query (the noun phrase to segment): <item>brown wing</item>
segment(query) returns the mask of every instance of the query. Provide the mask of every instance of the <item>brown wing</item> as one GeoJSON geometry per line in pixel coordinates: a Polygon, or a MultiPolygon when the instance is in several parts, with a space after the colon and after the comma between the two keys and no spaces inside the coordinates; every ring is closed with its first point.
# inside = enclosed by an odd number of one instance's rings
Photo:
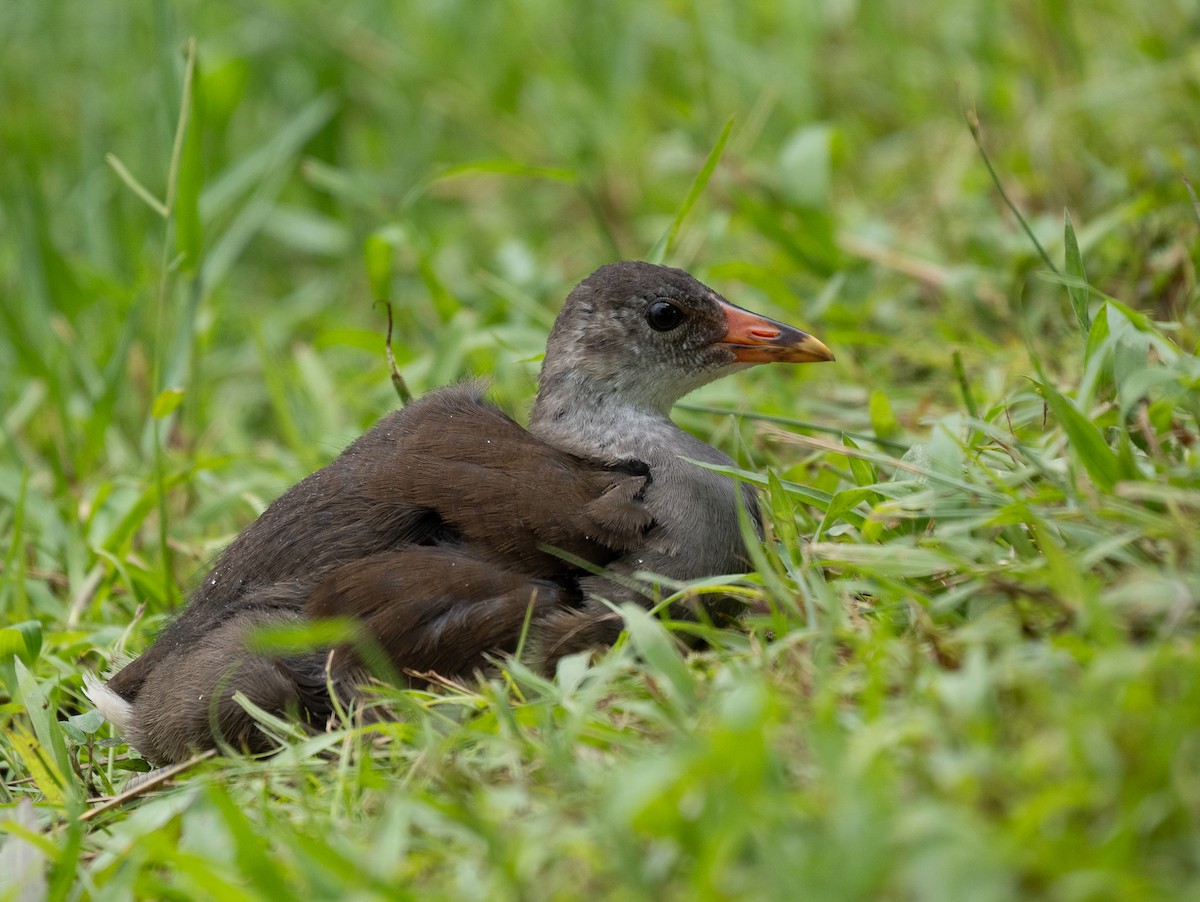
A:
{"type": "Polygon", "coordinates": [[[486,559],[532,579],[562,574],[571,568],[546,548],[557,548],[595,563],[605,563],[636,542],[652,522],[640,496],[650,476],[638,462],[613,466],[562,453],[538,440],[495,407],[484,402],[477,386],[460,386],[432,392],[410,406],[384,418],[329,465],[289,489],[227,547],[192,596],[186,609],[142,656],[111,679],[108,687],[129,700],[135,697],[150,674],[242,610],[262,608],[264,596],[282,610],[298,610],[301,603],[261,590],[282,583],[318,583],[337,568],[388,551],[420,545],[458,545],[478,559],[486,559]]]}
{"type": "Polygon", "coordinates": [[[399,493],[412,506],[435,511],[441,521],[451,527],[476,554],[490,556],[510,567],[532,570],[535,575],[549,575],[563,570],[562,559],[546,552],[547,546],[602,564],[639,542],[653,519],[640,500],[650,477],[646,466],[637,462],[614,464],[580,458],[546,445],[495,407],[482,401],[475,389],[458,387],[435,392],[394,416],[393,428],[375,431],[359,456],[386,462],[386,468],[371,466],[362,491],[372,499],[399,493]],[[381,449],[380,439],[390,443],[381,449]]]}
{"type": "Polygon", "coordinates": [[[570,606],[578,599],[567,588],[550,581],[537,579],[477,557],[459,547],[416,547],[377,555],[340,568],[313,590],[303,611],[311,618],[344,617],[360,622],[364,641],[353,653],[340,657],[341,668],[365,667],[379,670],[373,656],[379,653],[389,669],[404,677],[434,672],[446,677],[466,677],[487,665],[487,656],[515,652],[528,613],[537,621],[549,611],[570,606]]]}

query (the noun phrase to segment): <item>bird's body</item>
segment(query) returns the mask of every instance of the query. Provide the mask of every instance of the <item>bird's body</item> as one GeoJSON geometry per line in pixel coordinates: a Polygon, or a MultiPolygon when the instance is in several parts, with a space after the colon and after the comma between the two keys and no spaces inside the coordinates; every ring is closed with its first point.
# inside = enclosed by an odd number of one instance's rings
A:
{"type": "Polygon", "coordinates": [[[649,477],[643,464],[590,461],[543,443],[482,398],[477,385],[441,389],[386,417],[330,464],[286,491],[222,553],[183,611],[142,655],[89,695],[145,756],[156,761],[179,761],[214,731],[234,745],[257,746],[261,740],[252,719],[231,697],[238,689],[260,708],[281,713],[291,708],[316,721],[331,711],[329,698],[323,699],[325,654],[319,653],[285,661],[247,649],[249,634],[259,627],[297,626],[314,617],[357,617],[402,673],[435,671],[446,677],[466,676],[486,663],[484,654],[512,652],[529,603],[567,608],[583,602],[574,567],[547,549],[557,549],[599,566],[637,544],[652,520],[640,498],[649,477]]]}
{"type": "Polygon", "coordinates": [[[621,623],[606,602],[641,598],[629,577],[643,571],[683,580],[746,569],[736,496],[755,511],[753,491],[689,461],[729,465],[729,457],[676,427],[668,413],[681,395],[719,376],[758,362],[833,359],[823,345],[803,333],[734,307],[685,272],[644,263],[619,263],[600,269],[572,291],[551,334],[529,431],[483,400],[475,386],[442,389],[385,418],[332,463],[284,493],[224,551],[181,615],[142,656],[88,694],[146,757],[159,762],[176,761],[218,739],[249,748],[265,747],[252,719],[231,699],[236,690],[269,711],[295,710],[316,720],[329,711],[326,679],[349,687],[370,662],[349,650],[285,660],[247,649],[246,636],[259,626],[347,616],[359,623],[365,640],[397,673],[464,676],[484,666],[487,656],[513,652],[528,615],[536,660],[545,667],[562,654],[614,640],[621,623]]]}

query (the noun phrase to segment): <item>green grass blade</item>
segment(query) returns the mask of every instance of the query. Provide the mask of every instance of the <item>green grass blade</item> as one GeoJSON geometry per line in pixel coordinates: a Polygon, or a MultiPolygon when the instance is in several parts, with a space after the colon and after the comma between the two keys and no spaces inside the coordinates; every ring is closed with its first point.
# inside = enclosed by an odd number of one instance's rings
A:
{"type": "Polygon", "coordinates": [[[151,193],[128,169],[116,155],[111,153],[105,156],[106,161],[121,180],[134,194],[156,213],[164,219],[169,216],[168,207],[151,193]]]}
{"type": "Polygon", "coordinates": [[[1118,456],[1107,443],[1099,429],[1077,409],[1072,401],[1060,393],[1047,382],[1042,382],[1040,388],[1049,408],[1066,433],[1071,447],[1078,462],[1082,464],[1089,476],[1102,491],[1110,492],[1123,474],[1118,456]]]}
{"type": "Polygon", "coordinates": [[[203,263],[203,233],[199,205],[204,179],[203,149],[202,145],[203,117],[202,98],[195,89],[197,82],[197,50],[194,38],[188,41],[182,98],[170,171],[174,177],[168,189],[168,203],[172,211],[175,224],[176,245],[181,257],[181,272],[195,277],[203,263]]]}
{"type": "Polygon", "coordinates": [[[1067,275],[1082,284],[1073,284],[1068,286],[1068,293],[1082,333],[1086,337],[1090,328],[1090,319],[1088,309],[1089,292],[1084,271],[1082,259],[1069,211],[1064,211],[1064,230],[1065,270],[1067,275]]]}
{"type": "Polygon", "coordinates": [[[646,260],[653,263],[661,263],[668,257],[683,223],[708,184],[723,154],[734,124],[732,116],[726,123],[717,140],[692,184],[670,227],[660,238],[646,256],[646,260]]]}

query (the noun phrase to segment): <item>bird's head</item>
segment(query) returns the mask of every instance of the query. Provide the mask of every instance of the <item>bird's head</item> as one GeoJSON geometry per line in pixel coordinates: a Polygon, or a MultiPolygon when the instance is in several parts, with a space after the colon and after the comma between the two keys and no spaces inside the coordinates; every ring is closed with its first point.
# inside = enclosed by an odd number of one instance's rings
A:
{"type": "Polygon", "coordinates": [[[833,355],[823,343],[807,333],[736,306],[682,270],[643,262],[629,261],[605,265],[583,280],[569,295],[552,329],[544,360],[539,397],[586,383],[588,397],[610,392],[637,406],[651,407],[666,413],[679,398],[712,380],[758,363],[833,361],[833,355]]]}

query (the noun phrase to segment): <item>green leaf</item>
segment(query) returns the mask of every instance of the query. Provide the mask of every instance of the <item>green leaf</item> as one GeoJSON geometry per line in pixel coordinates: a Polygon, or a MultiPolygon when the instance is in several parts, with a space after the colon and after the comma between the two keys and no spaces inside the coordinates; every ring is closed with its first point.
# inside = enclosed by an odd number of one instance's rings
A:
{"type": "Polygon", "coordinates": [[[176,410],[182,402],[185,393],[183,389],[177,388],[168,388],[159,393],[152,406],[152,416],[159,420],[166,418],[176,410]]]}
{"type": "Polygon", "coordinates": [[[1076,457],[1099,488],[1109,493],[1123,474],[1117,454],[1108,445],[1099,429],[1075,407],[1074,403],[1055,389],[1047,382],[1042,382],[1040,386],[1043,396],[1054,415],[1066,433],[1071,447],[1076,457]]]}
{"type": "Polygon", "coordinates": [[[89,736],[94,734],[100,730],[106,721],[102,713],[95,708],[80,714],[69,716],[65,722],[82,733],[89,736]]]}
{"type": "MultiPolygon", "coordinates": [[[[14,661],[19,692],[18,698],[25,709],[26,714],[33,726],[37,742],[37,765],[47,771],[47,779],[51,780],[54,788],[39,782],[39,788],[55,801],[64,801],[78,797],[79,786],[70,778],[72,771],[62,731],[56,717],[56,710],[33,675],[19,660],[14,661]]],[[[22,758],[32,767],[26,753],[22,751],[22,758]]]]}
{"type": "Polygon", "coordinates": [[[694,700],[696,692],[695,679],[689,670],[676,642],[659,621],[638,605],[626,604],[620,608],[632,644],[653,671],[665,679],[670,692],[678,699],[689,703],[694,700]]]}
{"type": "Polygon", "coordinates": [[[874,502],[879,496],[876,491],[866,488],[841,490],[833,495],[825,514],[814,536],[814,542],[826,535],[831,527],[839,521],[844,521],[857,528],[862,529],[864,522],[864,516],[854,510],[859,504],[874,502]]]}
{"type": "Polygon", "coordinates": [[[1081,573],[1078,559],[1063,547],[1049,527],[1032,513],[1026,522],[1026,528],[1041,554],[1044,561],[1044,572],[1048,581],[1064,605],[1073,610],[1079,607],[1086,593],[1085,576],[1081,573]]]}
{"type": "Polygon", "coordinates": [[[1067,275],[1078,282],[1068,285],[1068,293],[1082,333],[1085,337],[1090,329],[1090,320],[1088,312],[1088,302],[1090,291],[1087,285],[1081,256],[1069,212],[1064,210],[1064,231],[1065,267],[1067,275]]]}
{"type": "MultiPolygon", "coordinates": [[[[783,568],[780,562],[775,546],[766,544],[761,541],[758,529],[759,524],[754,523],[739,491],[736,497],[739,528],[745,548],[753,569],[760,575],[767,589],[778,599],[790,598],[791,593],[782,578],[783,568]]],[[[781,500],[786,497],[783,493],[783,483],[776,480],[781,500]]]]}
{"type": "Polygon", "coordinates": [[[1085,360],[1090,361],[1098,354],[1105,351],[1107,343],[1111,337],[1108,318],[1109,304],[1104,304],[1099,309],[1096,319],[1092,321],[1087,336],[1085,350],[1085,360]]]}
{"type": "MultiPolygon", "coordinates": [[[[850,469],[856,483],[859,487],[874,485],[879,481],[875,468],[869,461],[855,455],[847,455],[850,469]]],[[[858,450],[859,446],[849,437],[843,433],[842,442],[847,448],[858,450]]]]}
{"type": "Polygon", "coordinates": [[[958,437],[963,429],[961,414],[950,414],[939,420],[931,429],[926,448],[930,467],[935,471],[951,478],[960,478],[964,471],[964,452],[962,443],[958,437]]]}
{"type": "Polygon", "coordinates": [[[232,839],[240,874],[265,895],[277,892],[279,887],[286,885],[287,879],[281,866],[270,853],[270,846],[262,842],[251,821],[239,805],[221,787],[211,787],[208,792],[208,799],[214,806],[232,839]]]}
{"type": "Polygon", "coordinates": [[[784,490],[781,482],[774,471],[768,471],[768,490],[767,495],[772,515],[772,521],[779,541],[787,548],[796,548],[799,544],[799,536],[796,528],[794,507],[790,498],[784,490]]]}
{"type": "Polygon", "coordinates": [[[16,655],[26,666],[31,666],[36,659],[41,649],[43,639],[41,622],[34,620],[29,620],[0,629],[0,662],[16,655]]]}
{"type": "Polygon", "coordinates": [[[46,747],[30,734],[24,726],[18,721],[6,735],[9,741],[15,749],[34,783],[47,801],[54,805],[62,806],[68,801],[67,784],[61,770],[47,753],[46,747]]]}
{"type": "Polygon", "coordinates": [[[899,432],[899,426],[887,395],[881,390],[876,389],[872,391],[869,398],[868,409],[870,419],[875,435],[882,439],[894,438],[899,432]]]}

